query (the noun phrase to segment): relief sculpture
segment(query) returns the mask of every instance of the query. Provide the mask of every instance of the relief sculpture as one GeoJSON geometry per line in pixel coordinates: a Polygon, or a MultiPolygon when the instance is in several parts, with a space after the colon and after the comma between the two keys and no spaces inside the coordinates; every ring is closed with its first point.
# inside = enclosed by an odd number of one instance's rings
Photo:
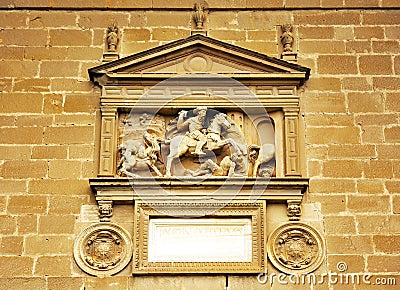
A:
{"type": "Polygon", "coordinates": [[[258,177],[271,177],[275,167],[275,144],[252,145],[248,147],[242,132],[236,125],[225,113],[203,106],[199,106],[193,109],[179,111],[176,116],[165,116],[157,114],[153,116],[147,113],[131,114],[121,119],[120,127],[121,133],[119,141],[117,172],[119,176],[133,177],[146,176],[169,177],[173,176],[202,177],[214,176],[243,177],[247,176],[258,177]],[[249,162],[252,166],[249,174],[249,162]]]}

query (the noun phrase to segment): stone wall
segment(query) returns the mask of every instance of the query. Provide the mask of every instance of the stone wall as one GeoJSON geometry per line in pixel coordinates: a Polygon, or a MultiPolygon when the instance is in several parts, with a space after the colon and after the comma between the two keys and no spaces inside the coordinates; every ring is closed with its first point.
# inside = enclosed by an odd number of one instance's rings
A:
{"type": "MultiPolygon", "coordinates": [[[[105,279],[90,277],[78,269],[72,257],[76,229],[95,204],[87,178],[96,177],[99,133],[99,102],[100,90],[89,81],[87,69],[100,64],[104,48],[106,29],[114,20],[121,29],[121,57],[190,35],[192,1],[141,0],[137,1],[89,0],[80,6],[69,0],[5,0],[0,3],[0,157],[0,230],[1,236],[0,259],[0,289],[88,289],[224,289],[227,280],[231,289],[267,289],[258,283],[255,276],[165,276],[132,278],[129,270],[105,279]]],[[[337,262],[346,262],[349,272],[369,272],[375,276],[396,277],[399,284],[400,254],[400,93],[400,13],[398,1],[392,0],[322,0],[296,1],[292,0],[246,1],[209,1],[210,11],[206,26],[209,36],[279,58],[279,24],[293,23],[299,64],[311,68],[311,76],[300,95],[305,131],[305,163],[311,185],[303,203],[304,208],[314,208],[323,221],[328,253],[325,269],[336,271],[337,262]]],[[[127,208],[120,216],[129,216],[131,211],[127,208]]],[[[317,289],[330,289],[325,283],[317,289]]],[[[347,289],[343,284],[334,289],[347,289]]]]}

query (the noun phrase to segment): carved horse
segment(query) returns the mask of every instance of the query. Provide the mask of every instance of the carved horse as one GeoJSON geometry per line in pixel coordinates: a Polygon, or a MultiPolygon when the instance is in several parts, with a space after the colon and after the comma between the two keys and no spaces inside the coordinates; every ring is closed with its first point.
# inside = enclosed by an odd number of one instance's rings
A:
{"type": "MultiPolygon", "coordinates": [[[[214,116],[209,125],[206,131],[207,139],[207,144],[206,142],[207,149],[212,151],[219,149],[228,144],[232,145],[235,150],[240,150],[237,144],[233,139],[229,138],[221,140],[221,136],[222,130],[228,130],[232,125],[225,114],[219,113],[214,116]]],[[[166,171],[166,175],[167,177],[171,176],[171,171],[172,161],[188,152],[192,148],[196,146],[197,141],[185,135],[179,135],[172,138],[169,143],[170,145],[170,152],[167,158],[166,171]]]]}
{"type": "Polygon", "coordinates": [[[260,147],[259,151],[258,156],[254,163],[252,175],[252,177],[256,177],[258,172],[259,166],[265,163],[266,163],[274,158],[275,154],[275,148],[274,144],[264,144],[260,147]]]}

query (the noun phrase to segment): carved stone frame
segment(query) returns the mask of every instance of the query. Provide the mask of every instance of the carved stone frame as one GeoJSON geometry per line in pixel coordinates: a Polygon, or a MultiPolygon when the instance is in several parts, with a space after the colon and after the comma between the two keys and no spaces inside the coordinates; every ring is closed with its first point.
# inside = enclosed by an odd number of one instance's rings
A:
{"type": "Polygon", "coordinates": [[[150,218],[174,216],[182,217],[193,216],[205,209],[209,210],[212,207],[219,207],[218,203],[191,202],[181,203],[158,202],[153,204],[147,204],[139,202],[135,202],[134,249],[134,257],[133,274],[150,274],[173,273],[263,273],[265,264],[265,202],[260,202],[250,203],[242,201],[237,201],[229,204],[209,215],[207,217],[251,217],[252,241],[252,262],[148,262],[148,244],[149,224],[150,218]],[[161,213],[153,208],[161,208],[166,213],[161,213]]]}

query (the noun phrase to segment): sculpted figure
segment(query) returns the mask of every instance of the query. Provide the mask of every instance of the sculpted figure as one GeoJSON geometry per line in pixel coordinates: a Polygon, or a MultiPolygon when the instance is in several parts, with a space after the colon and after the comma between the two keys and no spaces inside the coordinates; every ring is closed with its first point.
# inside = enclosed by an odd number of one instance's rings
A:
{"type": "Polygon", "coordinates": [[[191,117],[184,121],[184,117],[187,117],[187,111],[181,111],[178,118],[177,127],[179,131],[184,131],[187,127],[188,131],[185,135],[192,139],[197,141],[195,151],[191,154],[200,155],[206,155],[202,150],[202,146],[203,147],[207,141],[207,136],[203,132],[204,127],[204,123],[207,111],[207,107],[201,106],[193,110],[193,114],[194,112],[195,116],[191,117]]]}
{"type": "Polygon", "coordinates": [[[231,165],[234,165],[230,159],[228,155],[221,161],[220,166],[211,159],[206,160],[200,167],[198,170],[194,171],[187,169],[186,171],[186,175],[190,175],[195,177],[200,176],[226,176],[230,176],[229,173],[233,174],[233,168],[235,168],[231,165]]]}
{"type": "Polygon", "coordinates": [[[274,144],[263,144],[261,147],[257,146],[252,146],[252,148],[250,151],[249,157],[254,163],[253,168],[252,177],[256,177],[257,175],[263,177],[269,177],[272,175],[273,171],[273,165],[272,168],[272,172],[271,170],[271,166],[267,165],[266,163],[272,160],[275,156],[275,148],[274,144]],[[257,149],[259,150],[257,155],[257,149]]]}
{"type": "Polygon", "coordinates": [[[114,23],[112,26],[108,27],[107,32],[107,41],[108,51],[111,52],[115,52],[117,47],[118,39],[118,28],[114,23]]]}
{"type": "Polygon", "coordinates": [[[159,176],[163,176],[159,170],[155,165],[158,159],[160,148],[159,142],[161,142],[160,138],[152,134],[145,132],[143,138],[145,145],[141,145],[139,141],[129,140],[123,143],[120,147],[121,160],[118,165],[118,169],[119,174],[124,174],[129,177],[134,177],[138,176],[134,172],[146,170],[150,168],[159,176]]]}
{"type": "Polygon", "coordinates": [[[283,46],[283,51],[286,52],[292,52],[293,48],[292,47],[294,40],[294,38],[292,32],[292,25],[290,24],[284,24],[286,25],[282,25],[282,32],[283,32],[280,38],[281,38],[281,42],[283,46]]]}

